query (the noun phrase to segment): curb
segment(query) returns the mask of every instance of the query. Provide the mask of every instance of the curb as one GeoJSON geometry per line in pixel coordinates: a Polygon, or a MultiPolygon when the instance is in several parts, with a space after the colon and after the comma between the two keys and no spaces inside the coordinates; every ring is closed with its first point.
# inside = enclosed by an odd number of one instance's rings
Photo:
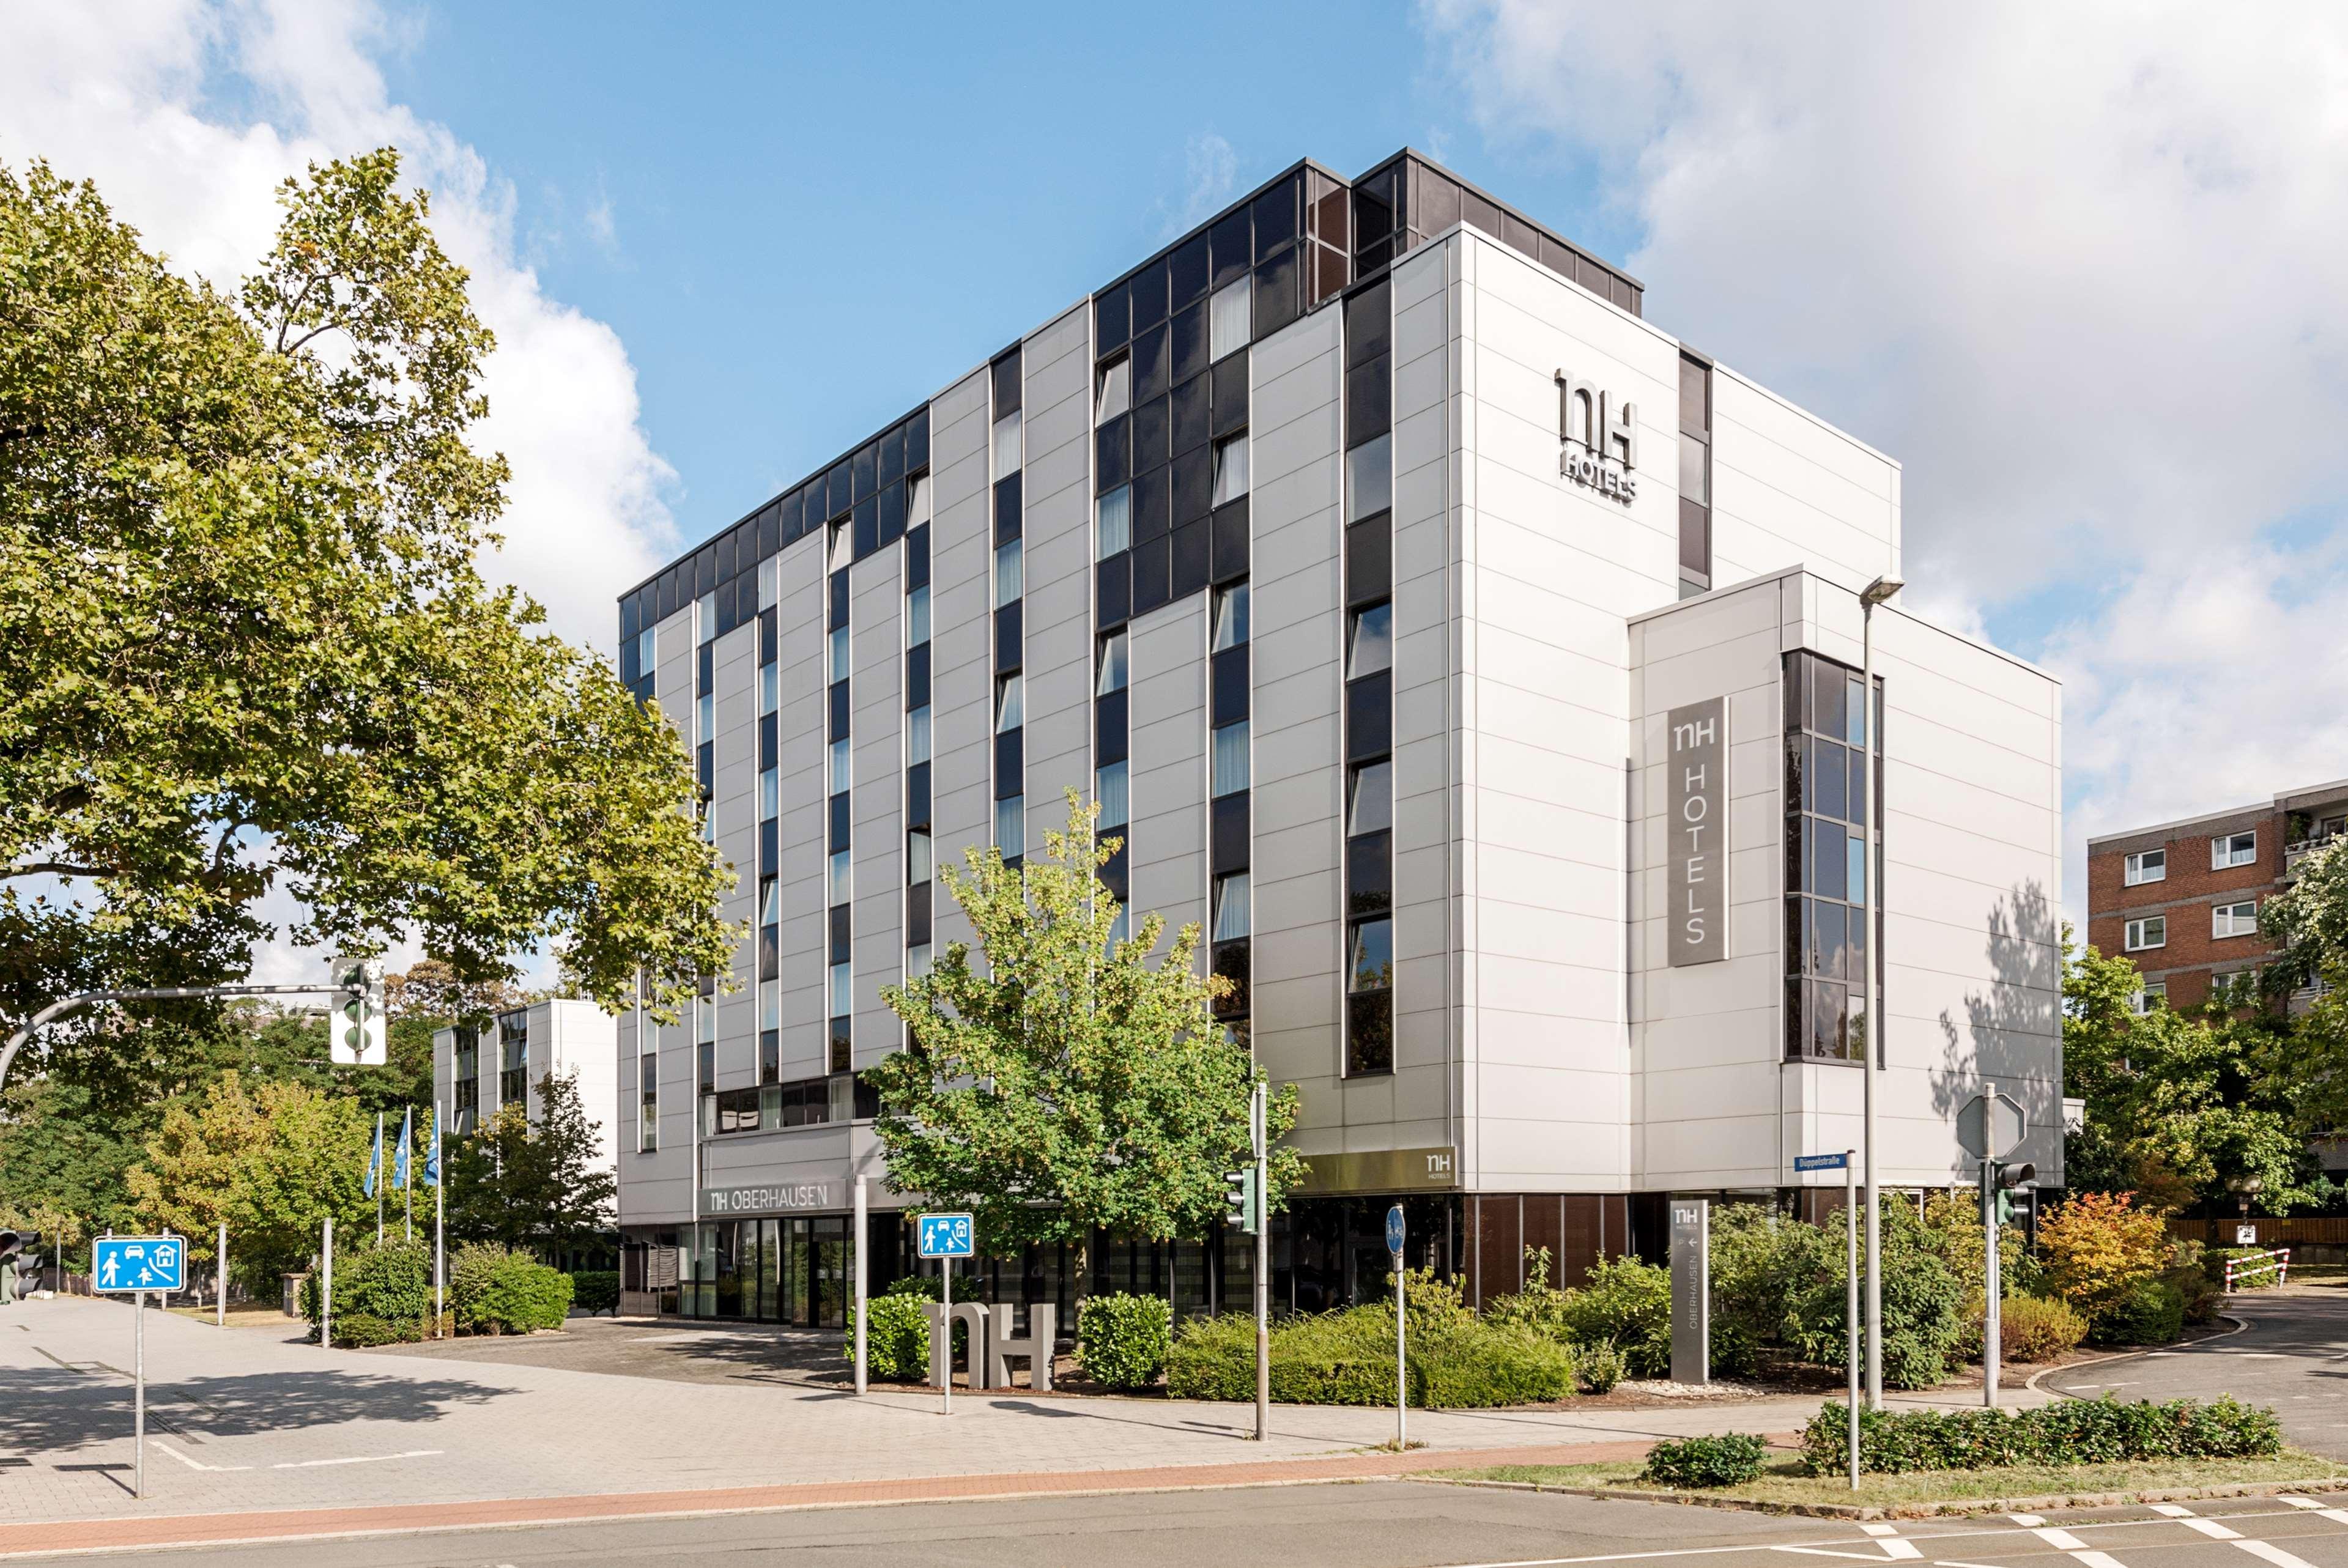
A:
{"type": "Polygon", "coordinates": [[[1931,1518],[1995,1512],[2033,1512],[2234,1497],[2261,1497],[2290,1493],[2337,1491],[2348,1487],[2348,1478],[2336,1477],[2305,1480],[2217,1483],[2200,1487],[2140,1489],[2137,1491],[2051,1494],[2002,1499],[1941,1500],[1874,1506],[1791,1502],[1649,1490],[1595,1488],[1416,1475],[1393,1478],[1416,1483],[1536,1492],[1610,1501],[1664,1503],[1780,1515],[1860,1521],[1931,1518]]]}
{"type": "Polygon", "coordinates": [[[2158,1354],[2184,1354],[2194,1348],[2246,1332],[2250,1326],[2246,1319],[2221,1311],[2217,1316],[2233,1326],[2223,1333],[2207,1336],[2184,1351],[2160,1346],[2117,1353],[2043,1368],[2025,1380],[2024,1387],[2034,1392],[2044,1392],[2061,1398],[2086,1399],[2089,1396],[2055,1387],[2041,1389],[2040,1380],[2059,1374],[2065,1374],[2094,1367],[2117,1363],[2158,1354]]]}

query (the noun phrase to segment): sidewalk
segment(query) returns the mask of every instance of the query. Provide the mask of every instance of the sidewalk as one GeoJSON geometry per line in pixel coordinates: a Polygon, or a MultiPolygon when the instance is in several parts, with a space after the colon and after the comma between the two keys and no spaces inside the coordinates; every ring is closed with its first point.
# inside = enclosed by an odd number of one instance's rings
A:
{"type": "MultiPolygon", "coordinates": [[[[235,1514],[262,1534],[394,1528],[487,1521],[467,1509],[557,1507],[555,1517],[827,1504],[936,1497],[1334,1479],[1475,1462],[1574,1462],[1631,1456],[1661,1437],[1727,1430],[1793,1433],[1817,1411],[1818,1399],[1783,1399],[1638,1411],[1412,1412],[1410,1437],[1429,1446],[1406,1456],[1361,1454],[1393,1436],[1392,1410],[1273,1406],[1270,1441],[1253,1444],[1251,1407],[1170,1401],[958,1395],[949,1419],[934,1396],[881,1391],[866,1398],[797,1386],[692,1383],[550,1367],[318,1348],[263,1332],[229,1333],[160,1312],[147,1318],[149,1432],[146,1501],[129,1497],[131,1312],[120,1304],[59,1297],[0,1312],[0,1495],[14,1521],[77,1522],[77,1543],[95,1543],[90,1521],[235,1514]],[[1498,1449],[1540,1457],[1492,1459],[1498,1449]]],[[[6,1549],[25,1551],[36,1531],[11,1528],[6,1549]]]]}

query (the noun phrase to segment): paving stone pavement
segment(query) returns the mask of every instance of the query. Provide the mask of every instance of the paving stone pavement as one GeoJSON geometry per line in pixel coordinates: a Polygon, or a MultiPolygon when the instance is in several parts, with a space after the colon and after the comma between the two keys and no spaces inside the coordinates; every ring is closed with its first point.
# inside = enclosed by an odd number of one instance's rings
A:
{"type": "MultiPolygon", "coordinates": [[[[264,1328],[222,1329],[158,1311],[147,1315],[149,1438],[145,1502],[130,1498],[132,1309],[120,1302],[58,1297],[0,1309],[0,1498],[15,1521],[386,1505],[972,1475],[1200,1466],[1345,1453],[1391,1439],[1392,1410],[1274,1406],[1269,1442],[1251,1444],[1251,1407],[1163,1400],[1028,1398],[1016,1394],[956,1396],[952,1418],[941,1417],[935,1395],[880,1391],[867,1398],[787,1382],[703,1382],[407,1354],[321,1349],[264,1328]]],[[[1563,1444],[1606,1444],[1716,1430],[1792,1431],[1816,1412],[1817,1399],[1774,1399],[1652,1410],[1411,1412],[1409,1436],[1439,1450],[1563,1444]]]]}

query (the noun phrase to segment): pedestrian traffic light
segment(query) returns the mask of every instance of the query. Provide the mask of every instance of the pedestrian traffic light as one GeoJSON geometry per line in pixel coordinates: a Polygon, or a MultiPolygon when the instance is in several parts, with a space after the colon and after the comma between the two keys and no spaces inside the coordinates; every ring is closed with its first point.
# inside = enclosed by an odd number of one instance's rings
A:
{"type": "Polygon", "coordinates": [[[1227,1222],[1251,1235],[1258,1231],[1260,1223],[1260,1207],[1255,1169],[1251,1166],[1226,1173],[1227,1222]]]}
{"type": "Polygon", "coordinates": [[[379,958],[336,957],[333,965],[334,982],[337,988],[330,1026],[329,1057],[338,1065],[374,1066],[386,1062],[384,983],[384,965],[379,958]]]}
{"type": "Polygon", "coordinates": [[[1993,1188],[1995,1219],[2000,1225],[2011,1223],[2013,1218],[2013,1193],[2034,1183],[2036,1172],[2034,1162],[1996,1163],[1991,1178],[1993,1188]]]}
{"type": "Polygon", "coordinates": [[[36,1231],[20,1231],[9,1229],[0,1229],[0,1262],[11,1261],[28,1252],[37,1254],[42,1243],[42,1233],[36,1231]]]}

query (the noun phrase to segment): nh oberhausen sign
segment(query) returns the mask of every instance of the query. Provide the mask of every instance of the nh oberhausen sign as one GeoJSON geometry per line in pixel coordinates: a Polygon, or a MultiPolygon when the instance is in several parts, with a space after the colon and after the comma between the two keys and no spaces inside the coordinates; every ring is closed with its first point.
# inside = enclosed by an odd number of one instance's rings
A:
{"type": "Polygon", "coordinates": [[[1667,892],[1668,965],[1674,967],[1723,960],[1725,954],[1725,698],[1715,697],[1669,710],[1667,717],[1667,892]]]}

